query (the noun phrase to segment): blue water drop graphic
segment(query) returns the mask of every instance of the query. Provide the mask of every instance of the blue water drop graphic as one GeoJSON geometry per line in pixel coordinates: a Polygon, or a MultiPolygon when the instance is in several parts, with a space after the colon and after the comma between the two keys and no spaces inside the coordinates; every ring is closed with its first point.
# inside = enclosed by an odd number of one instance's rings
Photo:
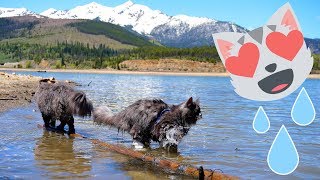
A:
{"type": "Polygon", "coordinates": [[[255,116],[252,124],[253,128],[256,132],[260,134],[265,133],[269,130],[270,126],[270,122],[268,117],[265,112],[262,106],[260,106],[255,116]]]}
{"type": "Polygon", "coordinates": [[[270,169],[275,173],[281,175],[287,175],[293,172],[297,167],[299,163],[299,156],[296,148],[287,130],[283,124],[279,131],[272,144],[268,154],[267,161],[270,169]]]}
{"type": "Polygon", "coordinates": [[[291,113],[292,118],[294,122],[298,125],[302,126],[306,126],[310,124],[314,121],[316,112],[312,102],[308,94],[305,89],[306,88],[302,88],[292,108],[291,113]]]}

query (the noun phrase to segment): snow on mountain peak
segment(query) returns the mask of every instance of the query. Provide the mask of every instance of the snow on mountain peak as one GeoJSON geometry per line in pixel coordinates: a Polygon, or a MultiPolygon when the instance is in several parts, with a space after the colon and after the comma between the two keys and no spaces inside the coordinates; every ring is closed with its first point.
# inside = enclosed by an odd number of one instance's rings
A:
{"type": "Polygon", "coordinates": [[[34,15],[36,14],[30,11],[25,8],[0,8],[0,18],[3,17],[8,17],[21,16],[30,15],[34,15]]]}
{"type": "Polygon", "coordinates": [[[89,9],[93,8],[94,9],[102,8],[106,7],[100,4],[95,2],[91,2],[91,3],[81,6],[76,6],[79,7],[84,7],[89,9]]]}
{"type": "Polygon", "coordinates": [[[123,26],[132,26],[132,29],[136,31],[141,34],[150,34],[153,29],[158,26],[166,24],[170,26],[176,26],[180,24],[186,24],[188,29],[198,26],[205,23],[212,22],[216,22],[215,20],[206,18],[191,17],[185,15],[169,16],[165,14],[158,10],[151,9],[147,6],[134,3],[130,0],[126,2],[115,7],[110,7],[104,6],[95,2],[80,6],[78,6],[68,11],[61,11],[53,9],[49,9],[41,14],[41,15],[57,19],[98,19],[102,21],[120,25],[123,26]]]}
{"type": "Polygon", "coordinates": [[[183,15],[175,15],[177,16],[173,16],[167,24],[169,26],[181,26],[181,24],[187,25],[188,27],[186,28],[190,29],[197,26],[201,25],[201,24],[213,22],[214,23],[217,21],[212,19],[200,17],[194,17],[183,15]]]}
{"type": "Polygon", "coordinates": [[[180,15],[170,16],[165,14],[159,10],[154,10],[145,5],[135,4],[130,0],[115,7],[109,7],[93,2],[64,11],[51,8],[43,12],[39,15],[24,8],[0,8],[0,17],[7,17],[31,15],[40,18],[47,17],[55,19],[86,19],[97,20],[131,28],[138,33],[146,35],[155,39],[159,42],[164,45],[178,47],[190,47],[206,45],[213,45],[211,33],[222,32],[246,32],[246,29],[233,23],[219,21],[218,24],[216,20],[203,17],[195,17],[184,15],[180,15]]]}
{"type": "Polygon", "coordinates": [[[188,24],[192,27],[194,27],[204,23],[215,22],[217,21],[212,19],[201,17],[195,17],[184,15],[175,15],[177,16],[173,16],[173,19],[182,21],[183,22],[188,24]]]}
{"type": "Polygon", "coordinates": [[[41,13],[40,15],[56,19],[63,19],[65,15],[67,12],[68,11],[57,10],[53,8],[51,8],[41,13]]]}
{"type": "Polygon", "coordinates": [[[50,8],[46,10],[41,13],[40,14],[44,16],[49,16],[57,12],[57,10],[53,8],[50,8]]]}
{"type": "Polygon", "coordinates": [[[130,0],[120,5],[116,6],[117,9],[117,7],[120,8],[127,8],[135,4],[130,0]]]}
{"type": "Polygon", "coordinates": [[[86,5],[91,6],[102,6],[100,4],[93,1],[94,2],[92,2],[86,5]]]}
{"type": "Polygon", "coordinates": [[[98,18],[104,14],[109,14],[112,10],[112,8],[104,6],[94,2],[81,6],[78,6],[68,11],[65,18],[74,19],[93,19],[98,18]]]}
{"type": "Polygon", "coordinates": [[[128,1],[124,3],[117,6],[113,8],[113,10],[115,13],[122,14],[123,12],[124,11],[128,9],[135,4],[131,1],[128,1]]]}
{"type": "Polygon", "coordinates": [[[118,17],[114,23],[118,24],[123,26],[128,25],[132,26],[135,31],[142,34],[150,34],[151,32],[155,27],[165,23],[169,20],[170,17],[162,13],[161,11],[157,10],[153,10],[146,6],[138,4],[134,4],[132,1],[128,1],[125,3],[115,7],[113,11],[118,15],[118,17]]]}
{"type": "Polygon", "coordinates": [[[50,8],[47,10],[43,12],[53,12],[57,11],[57,10],[53,8],[50,8]]]}

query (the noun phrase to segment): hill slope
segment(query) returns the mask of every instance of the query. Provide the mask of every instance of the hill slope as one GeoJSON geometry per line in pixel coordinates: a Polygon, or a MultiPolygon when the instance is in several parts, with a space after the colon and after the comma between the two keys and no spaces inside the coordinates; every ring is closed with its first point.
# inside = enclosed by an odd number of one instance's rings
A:
{"type": "Polygon", "coordinates": [[[32,16],[23,16],[19,17],[0,18],[0,43],[10,42],[11,43],[21,43],[40,44],[45,45],[50,44],[54,45],[58,42],[78,42],[96,47],[102,44],[114,49],[130,49],[134,47],[148,45],[153,45],[146,38],[129,31],[122,27],[108,23],[89,20],[77,20],[59,19],[39,18],[32,16]]]}
{"type": "MultiPolygon", "coordinates": [[[[221,32],[244,32],[248,30],[232,22],[227,22],[210,18],[202,17],[194,17],[186,15],[178,15],[170,16],[160,11],[141,4],[136,4],[130,0],[115,7],[110,7],[99,4],[95,2],[75,7],[68,10],[58,10],[51,8],[39,14],[37,14],[24,8],[0,8],[0,17],[24,16],[29,15],[37,17],[48,17],[54,19],[66,19],[80,20],[82,19],[97,20],[110,23],[115,24],[140,34],[141,35],[146,36],[166,46],[177,47],[196,47],[208,45],[213,45],[212,33],[221,32]]],[[[306,39],[307,45],[311,48],[313,53],[320,53],[320,42],[316,39],[306,39]]],[[[68,39],[79,38],[83,38],[84,34],[78,34],[75,36],[70,36],[74,33],[69,33],[66,35],[63,34],[60,36],[68,39]]],[[[92,37],[95,42],[91,42],[91,45],[100,39],[92,37]]],[[[55,41],[59,36],[50,37],[55,41]]],[[[139,42],[138,46],[142,44],[139,42]]],[[[84,32],[83,28],[80,29],[84,32]]]]}
{"type": "Polygon", "coordinates": [[[311,50],[312,52],[316,54],[320,54],[320,39],[315,39],[305,38],[305,41],[307,45],[311,50]]]}
{"type": "Polygon", "coordinates": [[[71,27],[75,27],[77,29],[81,32],[88,34],[99,35],[104,35],[122,43],[137,46],[146,46],[153,45],[146,38],[138,34],[136,34],[127,30],[120,26],[109,23],[98,21],[86,20],[88,21],[83,21],[75,23],[71,23],[70,25],[71,27]]]}

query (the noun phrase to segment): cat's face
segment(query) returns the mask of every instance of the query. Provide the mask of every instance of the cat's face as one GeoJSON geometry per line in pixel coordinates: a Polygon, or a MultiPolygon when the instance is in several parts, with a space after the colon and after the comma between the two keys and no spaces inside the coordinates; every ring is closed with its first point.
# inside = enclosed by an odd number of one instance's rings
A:
{"type": "Polygon", "coordinates": [[[235,92],[242,97],[253,100],[264,101],[268,101],[280,99],[290,94],[294,91],[302,84],[309,74],[313,65],[313,59],[310,51],[306,46],[299,24],[289,2],[283,6],[274,14],[266,25],[255,29],[245,34],[241,33],[229,32],[214,34],[214,41],[221,59],[232,79],[231,83],[235,88],[235,92]]]}
{"type": "Polygon", "coordinates": [[[187,101],[183,103],[179,106],[179,110],[181,111],[181,117],[183,122],[181,122],[181,125],[184,126],[190,126],[196,124],[197,121],[202,118],[201,108],[200,107],[200,102],[198,98],[196,101],[193,101],[193,99],[191,96],[187,101]]]}
{"type": "Polygon", "coordinates": [[[188,132],[192,125],[195,125],[198,120],[203,117],[202,116],[200,107],[200,103],[199,99],[195,101],[194,102],[192,97],[191,96],[188,100],[175,107],[172,111],[172,112],[165,115],[167,117],[162,121],[160,122],[158,126],[160,127],[157,131],[159,135],[156,137],[158,137],[157,141],[159,141],[161,146],[166,149],[170,151],[176,151],[178,145],[181,141],[185,135],[187,135],[188,132]]]}

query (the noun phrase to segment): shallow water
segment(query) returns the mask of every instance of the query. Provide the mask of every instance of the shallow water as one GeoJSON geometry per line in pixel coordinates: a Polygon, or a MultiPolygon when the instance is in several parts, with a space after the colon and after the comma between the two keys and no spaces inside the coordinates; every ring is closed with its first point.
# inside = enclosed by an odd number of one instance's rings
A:
{"type": "MultiPolygon", "coordinates": [[[[292,106],[301,88],[286,98],[271,102],[255,102],[241,98],[233,90],[229,78],[225,77],[152,76],[148,75],[119,75],[68,73],[53,73],[19,72],[21,74],[30,74],[45,77],[53,77],[75,81],[84,86],[76,87],[85,91],[95,106],[106,105],[116,112],[131,104],[138,99],[154,97],[160,98],[170,104],[180,103],[191,96],[200,98],[203,115],[203,119],[190,130],[179,146],[179,154],[168,154],[158,150],[147,152],[186,164],[201,165],[205,168],[221,170],[225,173],[237,176],[246,179],[297,179],[301,178],[314,179],[320,177],[320,135],[319,109],[320,105],[320,80],[309,79],[303,85],[310,96],[317,113],[315,121],[307,127],[302,127],[295,124],[290,117],[292,106]],[[266,161],[269,149],[282,124],[285,125],[293,140],[300,156],[300,163],[297,169],[291,174],[287,176],[280,176],[273,173],[269,168],[266,161]],[[252,122],[259,107],[262,105],[270,120],[270,130],[264,134],[257,134],[252,127],[252,122]]],[[[23,178],[45,177],[56,178],[103,178],[107,177],[111,179],[154,179],[158,178],[167,179],[184,179],[188,178],[158,168],[146,163],[111,152],[96,146],[86,139],[74,138],[46,132],[41,129],[37,128],[37,124],[43,124],[39,111],[33,112],[35,105],[16,109],[0,114],[2,125],[0,132],[0,177],[23,178]]],[[[131,138],[126,134],[118,133],[117,130],[106,127],[94,125],[90,119],[76,118],[75,128],[78,133],[107,142],[118,143],[131,146],[131,138]]],[[[155,149],[159,146],[154,142],[151,147],[155,149]]]]}

